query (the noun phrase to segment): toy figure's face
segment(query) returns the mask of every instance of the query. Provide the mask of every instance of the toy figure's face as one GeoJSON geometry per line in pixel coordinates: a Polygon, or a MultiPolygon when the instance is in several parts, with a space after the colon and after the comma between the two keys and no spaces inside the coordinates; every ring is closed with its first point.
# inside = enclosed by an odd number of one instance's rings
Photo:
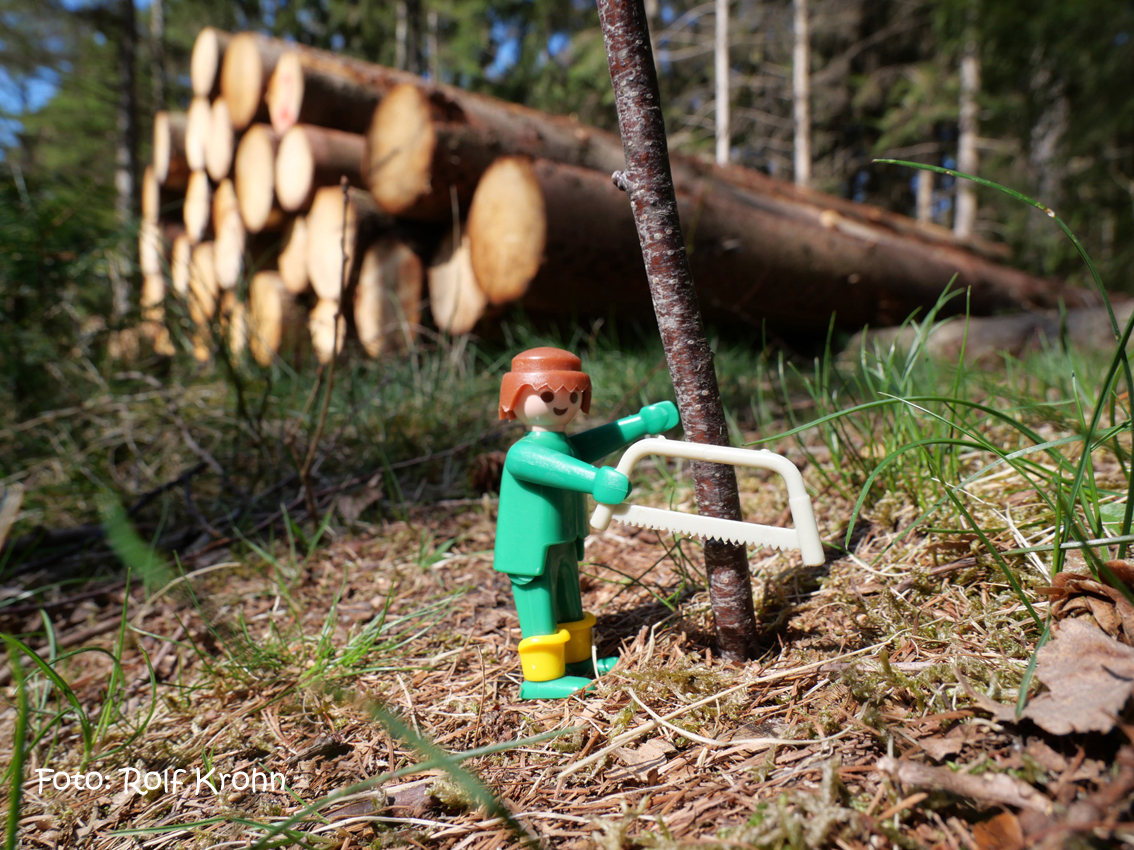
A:
{"type": "Polygon", "coordinates": [[[581,392],[564,389],[554,392],[546,387],[538,390],[526,386],[521,392],[513,409],[517,419],[531,430],[554,431],[563,431],[565,427],[576,415],[580,408],[583,396],[581,392]]]}

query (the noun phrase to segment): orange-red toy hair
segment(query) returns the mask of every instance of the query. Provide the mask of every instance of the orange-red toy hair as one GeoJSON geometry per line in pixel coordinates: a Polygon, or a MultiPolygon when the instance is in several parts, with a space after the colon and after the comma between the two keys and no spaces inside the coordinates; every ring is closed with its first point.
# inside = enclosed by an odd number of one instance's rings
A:
{"type": "Polygon", "coordinates": [[[591,384],[589,376],[581,370],[581,359],[568,351],[550,347],[541,347],[528,350],[517,355],[512,359],[512,371],[505,374],[502,381],[498,416],[502,419],[515,419],[514,407],[521,392],[526,386],[538,392],[547,389],[555,392],[563,389],[582,393],[581,411],[589,413],[591,394],[591,384]]]}

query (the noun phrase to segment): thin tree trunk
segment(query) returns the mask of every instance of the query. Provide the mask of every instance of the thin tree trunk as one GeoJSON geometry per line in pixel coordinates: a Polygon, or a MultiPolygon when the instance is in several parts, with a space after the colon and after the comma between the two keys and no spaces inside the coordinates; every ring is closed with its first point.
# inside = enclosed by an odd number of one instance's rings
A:
{"type": "MultiPolygon", "coordinates": [[[[957,165],[958,171],[968,174],[975,174],[978,168],[978,155],[977,148],[979,109],[976,97],[980,89],[980,66],[975,37],[967,41],[961,64],[960,83],[959,132],[957,165]]],[[[954,221],[954,232],[957,237],[966,239],[973,236],[977,217],[977,202],[974,184],[966,179],[957,183],[956,206],[954,221]]]]}
{"type": "Polygon", "coordinates": [[[715,160],[718,165],[727,165],[730,158],[730,128],[729,59],[729,0],[716,0],[715,31],[715,133],[716,139],[715,160]]]}
{"type": "Polygon", "coordinates": [[[933,208],[934,172],[926,170],[918,170],[916,174],[916,220],[925,223],[933,223],[933,208]]]}
{"type": "MultiPolygon", "coordinates": [[[[643,0],[597,0],[607,53],[627,166],[621,178],[631,201],[660,331],[686,437],[696,443],[728,445],[728,433],[710,348],[698,308],[681,229],[670,167],[656,71],[651,50],[643,0]]],[[[720,653],[728,659],[750,659],[756,654],[757,634],[750,573],[744,547],[709,539],[703,547],[720,653]]],[[[740,519],[739,495],[733,466],[696,463],[692,465],[698,511],[707,516],[740,519]]]]}
{"type": "MultiPolygon", "coordinates": [[[[138,211],[139,204],[138,181],[138,142],[136,76],[137,27],[133,0],[119,0],[118,82],[116,158],[115,177],[117,218],[121,226],[129,227],[138,211]]],[[[119,319],[129,311],[133,264],[126,253],[118,253],[110,258],[110,276],[112,299],[112,315],[119,319]]]]}
{"type": "Polygon", "coordinates": [[[163,0],[151,0],[150,7],[150,53],[153,106],[154,111],[163,109],[165,105],[165,87],[164,74],[165,70],[164,55],[164,13],[163,0]]]}
{"type": "Polygon", "coordinates": [[[794,183],[805,187],[810,185],[812,160],[811,147],[810,84],[810,30],[808,0],[793,0],[794,12],[793,77],[794,164],[794,183]]]}

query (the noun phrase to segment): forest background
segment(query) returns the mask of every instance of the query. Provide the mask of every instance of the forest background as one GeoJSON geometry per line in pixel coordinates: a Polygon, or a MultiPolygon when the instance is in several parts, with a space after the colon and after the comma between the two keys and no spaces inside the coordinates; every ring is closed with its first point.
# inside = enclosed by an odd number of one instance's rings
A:
{"type": "MultiPolygon", "coordinates": [[[[97,363],[112,328],[131,321],[136,302],[129,256],[135,251],[140,164],[149,160],[150,118],[158,108],[183,109],[188,101],[188,56],[196,33],[207,23],[227,30],[256,29],[422,74],[608,128],[616,128],[612,96],[595,6],[583,0],[93,0],[0,0],[0,323],[0,396],[17,420],[64,401],[68,382],[57,364],[78,352],[97,363]]],[[[1134,260],[1134,104],[1129,87],[1134,75],[1134,4],[1120,0],[1050,3],[983,0],[810,0],[807,44],[806,81],[810,87],[810,151],[796,161],[798,122],[793,120],[793,68],[799,0],[732,0],[727,28],[728,142],[717,155],[784,179],[804,180],[819,189],[1010,243],[1019,264],[1045,275],[1080,275],[1073,248],[1026,207],[988,192],[971,223],[954,222],[956,188],[948,177],[921,188],[909,170],[872,162],[886,156],[957,168],[965,96],[975,99],[975,122],[968,126],[980,175],[1037,197],[1058,211],[1085,243],[1111,287],[1128,289],[1134,260]]],[[[672,148],[713,156],[718,117],[715,60],[721,54],[714,1],[647,0],[672,148]]]]}

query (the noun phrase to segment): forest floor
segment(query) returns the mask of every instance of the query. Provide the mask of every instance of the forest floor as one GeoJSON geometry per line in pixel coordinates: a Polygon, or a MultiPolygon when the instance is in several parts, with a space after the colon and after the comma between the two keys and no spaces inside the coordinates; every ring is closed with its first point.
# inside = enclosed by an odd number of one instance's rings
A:
{"type": "MultiPolygon", "coordinates": [[[[0,629],[28,635],[51,621],[52,652],[95,647],[55,663],[69,697],[44,677],[29,679],[30,727],[45,732],[27,754],[19,828],[24,848],[409,847],[486,850],[531,842],[561,848],[1001,848],[1134,845],[1130,808],[1134,785],[1134,729],[1118,718],[1128,694],[1134,607],[1099,583],[1063,582],[1054,606],[1035,590],[1052,582],[1040,557],[1015,556],[1016,574],[1039,616],[1082,617],[1093,632],[1110,632],[1101,650],[1060,621],[1036,672],[1058,705],[1046,717],[1017,719],[1016,703],[1029,666],[1040,631],[989,552],[972,535],[898,534],[915,516],[914,508],[884,497],[859,517],[848,556],[831,549],[823,567],[803,568],[796,557],[771,550],[751,553],[764,651],[753,664],[726,663],[712,655],[713,620],[699,571],[699,545],[616,524],[588,541],[583,567],[585,604],[598,615],[599,653],[619,651],[622,661],[587,694],[562,701],[519,701],[518,625],[507,580],[491,568],[496,502],[489,497],[416,506],[405,515],[329,536],[308,551],[284,541],[265,549],[221,550],[157,591],[112,587],[88,599],[61,589],[54,607],[5,615],[0,629]],[[1083,685],[1065,663],[1076,669],[1118,669],[1118,695],[1083,685]],[[484,748],[463,761],[467,775],[438,760],[426,741],[457,756],[484,748]],[[484,807],[476,776],[510,815],[484,807]],[[83,771],[98,788],[80,787],[62,772],[83,771]],[[1098,707],[1103,722],[1077,722],[1098,707]]],[[[974,495],[1010,521],[991,541],[1005,551],[1021,546],[1017,519],[1035,511],[1036,494],[1003,474],[974,495]]],[[[841,540],[854,507],[815,476],[823,451],[793,455],[813,489],[822,539],[841,540]]],[[[787,524],[786,495],[763,475],[742,475],[746,516],[754,522],[787,524]]],[[[692,510],[689,491],[655,474],[634,499],[692,510]]],[[[7,681],[0,761],[11,763],[18,695],[7,681]]]]}

